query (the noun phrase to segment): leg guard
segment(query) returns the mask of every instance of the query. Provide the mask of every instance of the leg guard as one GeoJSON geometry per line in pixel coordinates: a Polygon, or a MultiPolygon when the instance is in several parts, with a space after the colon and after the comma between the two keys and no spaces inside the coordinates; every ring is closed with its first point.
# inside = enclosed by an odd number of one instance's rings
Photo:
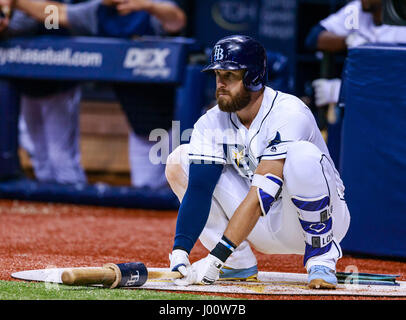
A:
{"type": "Polygon", "coordinates": [[[333,238],[332,220],[330,208],[330,198],[327,194],[320,197],[309,199],[293,196],[291,200],[296,207],[300,223],[304,232],[305,241],[306,247],[305,246],[304,263],[305,267],[308,260],[313,257],[322,255],[326,253],[331,249],[333,238]]]}

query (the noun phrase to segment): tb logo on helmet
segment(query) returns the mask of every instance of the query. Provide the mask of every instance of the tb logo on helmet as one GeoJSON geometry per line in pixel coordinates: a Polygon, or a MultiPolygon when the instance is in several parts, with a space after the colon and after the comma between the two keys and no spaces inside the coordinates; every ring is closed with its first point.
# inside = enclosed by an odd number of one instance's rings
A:
{"type": "Polygon", "coordinates": [[[215,45],[214,48],[214,56],[213,54],[214,61],[221,60],[224,58],[223,51],[224,53],[224,49],[222,49],[220,45],[215,45]]]}

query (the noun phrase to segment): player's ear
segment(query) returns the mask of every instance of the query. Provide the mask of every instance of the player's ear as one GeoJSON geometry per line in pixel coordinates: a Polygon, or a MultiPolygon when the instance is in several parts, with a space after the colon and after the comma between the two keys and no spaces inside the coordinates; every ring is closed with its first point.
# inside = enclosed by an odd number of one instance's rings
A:
{"type": "Polygon", "coordinates": [[[240,69],[242,70],[238,70],[240,71],[240,75],[241,79],[244,79],[246,77],[248,70],[246,69],[240,69]]]}

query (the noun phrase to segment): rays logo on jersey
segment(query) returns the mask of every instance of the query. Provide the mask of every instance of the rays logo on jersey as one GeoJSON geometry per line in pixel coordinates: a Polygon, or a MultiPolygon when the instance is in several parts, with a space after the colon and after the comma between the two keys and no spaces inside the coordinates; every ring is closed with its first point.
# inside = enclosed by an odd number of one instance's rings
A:
{"type": "Polygon", "coordinates": [[[276,145],[282,142],[281,137],[279,131],[277,131],[275,136],[274,139],[272,139],[269,143],[267,147],[271,147],[276,145]]]}
{"type": "Polygon", "coordinates": [[[244,177],[252,180],[255,171],[258,164],[254,157],[251,155],[246,153],[246,149],[244,145],[234,144],[223,144],[223,148],[227,159],[227,162],[232,164],[239,174],[244,177]]]}
{"type": "MultiPolygon", "coordinates": [[[[270,151],[270,152],[274,153],[278,152],[278,145],[282,144],[286,142],[291,142],[291,140],[282,140],[279,131],[277,131],[275,137],[270,141],[269,142],[267,148],[266,146],[266,150],[270,151]]],[[[282,149],[286,149],[283,147],[282,147],[282,149]]],[[[282,150],[284,151],[286,150],[282,150]]]]}

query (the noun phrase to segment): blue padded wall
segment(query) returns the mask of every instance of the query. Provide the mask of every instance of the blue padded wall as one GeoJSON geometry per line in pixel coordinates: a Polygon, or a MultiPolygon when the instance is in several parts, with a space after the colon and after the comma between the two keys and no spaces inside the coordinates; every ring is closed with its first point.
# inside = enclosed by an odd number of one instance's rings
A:
{"type": "Polygon", "coordinates": [[[372,255],[406,258],[406,105],[406,47],[385,45],[367,45],[349,51],[344,74],[345,88],[344,98],[345,106],[341,160],[342,177],[346,186],[346,198],[351,214],[351,223],[349,231],[342,243],[343,251],[372,255]]]}

